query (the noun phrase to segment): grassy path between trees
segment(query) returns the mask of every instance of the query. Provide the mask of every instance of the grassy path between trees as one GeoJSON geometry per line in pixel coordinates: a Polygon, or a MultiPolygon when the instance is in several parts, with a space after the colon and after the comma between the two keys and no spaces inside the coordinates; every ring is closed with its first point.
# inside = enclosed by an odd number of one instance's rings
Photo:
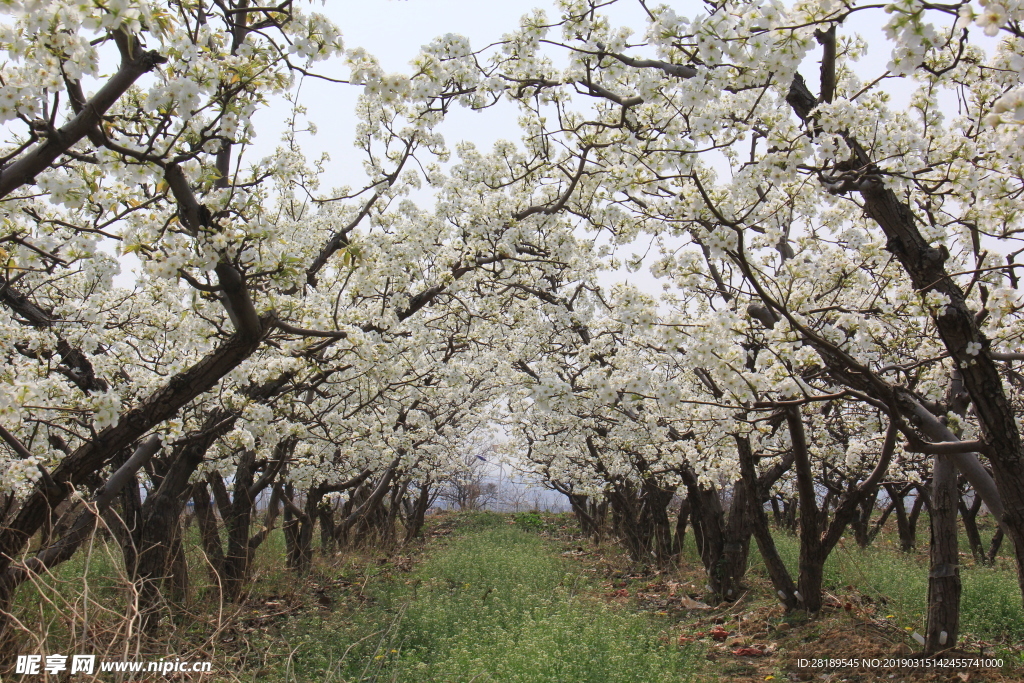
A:
{"type": "Polygon", "coordinates": [[[688,673],[702,666],[697,649],[682,649],[661,632],[670,626],[657,618],[616,607],[591,596],[592,586],[543,538],[508,525],[507,518],[482,516],[441,543],[432,544],[424,561],[411,573],[372,579],[363,590],[365,604],[347,614],[348,622],[325,618],[319,624],[299,621],[282,634],[295,653],[276,673],[288,681],[374,681],[543,683],[547,682],[644,683],[687,680],[688,673]]]}

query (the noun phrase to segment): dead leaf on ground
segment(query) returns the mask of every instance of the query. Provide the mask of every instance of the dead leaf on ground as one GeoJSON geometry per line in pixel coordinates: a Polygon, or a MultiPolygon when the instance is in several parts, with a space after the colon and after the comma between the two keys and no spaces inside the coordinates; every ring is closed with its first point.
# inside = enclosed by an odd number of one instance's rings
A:
{"type": "Polygon", "coordinates": [[[681,604],[683,608],[692,610],[695,609],[710,609],[712,606],[684,595],[680,598],[681,604]]]}

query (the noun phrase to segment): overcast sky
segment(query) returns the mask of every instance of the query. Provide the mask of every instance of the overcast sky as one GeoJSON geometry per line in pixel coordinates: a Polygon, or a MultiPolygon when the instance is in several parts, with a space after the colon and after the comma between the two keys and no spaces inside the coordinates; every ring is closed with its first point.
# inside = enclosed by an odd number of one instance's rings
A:
{"type": "MultiPolygon", "coordinates": [[[[326,14],[341,28],[347,48],[362,47],[376,57],[387,72],[408,72],[410,61],[426,43],[445,33],[457,33],[468,37],[475,49],[484,48],[518,26],[519,19],[536,7],[544,8],[552,19],[558,16],[553,0],[506,0],[502,2],[481,2],[477,0],[365,0],[355,1],[327,0],[308,4],[308,9],[326,14]]],[[[311,158],[326,150],[332,158],[323,189],[342,184],[354,184],[362,180],[361,157],[352,146],[355,119],[352,113],[359,88],[308,79],[303,84],[302,101],[308,108],[308,118],[318,126],[318,135],[305,146],[311,158]]],[[[450,143],[468,138],[484,149],[501,137],[518,139],[514,112],[510,106],[472,113],[455,107],[441,130],[450,143]]],[[[860,66],[865,74],[881,75],[890,57],[890,47],[879,28],[887,15],[874,11],[855,15],[847,23],[842,32],[858,32],[868,40],[871,50],[860,66]]],[[[631,26],[642,36],[646,14],[636,0],[624,0],[601,10],[610,15],[614,26],[631,26]]],[[[279,139],[281,121],[288,115],[275,107],[258,117],[260,136],[256,151],[270,151],[279,139]]],[[[704,3],[697,0],[677,0],[668,3],[681,15],[692,17],[704,11],[704,3]]],[[[348,78],[349,70],[339,59],[317,65],[318,71],[335,77],[348,78]]],[[[906,87],[893,89],[892,95],[899,100],[906,101],[906,87]]],[[[807,77],[814,83],[816,74],[807,73],[807,77]]]]}
{"type": "MultiPolygon", "coordinates": [[[[520,18],[536,7],[543,7],[551,18],[559,16],[552,0],[508,0],[501,2],[481,2],[477,0],[327,0],[305,4],[307,10],[325,13],[341,28],[347,48],[362,47],[377,57],[385,71],[409,73],[409,61],[431,40],[448,32],[466,35],[475,49],[483,48],[517,27],[520,18]]],[[[307,117],[319,130],[315,137],[303,136],[299,139],[308,158],[315,159],[326,151],[331,158],[321,182],[321,192],[343,185],[362,186],[366,180],[362,169],[363,153],[352,146],[356,121],[353,113],[360,87],[306,78],[299,98],[308,111],[307,117]]],[[[505,103],[481,112],[472,112],[456,106],[439,129],[451,148],[457,141],[468,140],[487,150],[498,138],[519,139],[515,108],[505,103]]],[[[840,30],[845,33],[856,31],[869,41],[869,55],[857,67],[872,78],[884,72],[891,48],[879,29],[886,16],[879,11],[857,14],[840,30]]],[[[253,159],[270,154],[279,143],[289,112],[288,104],[280,99],[255,115],[257,136],[246,158],[253,159]]],[[[624,0],[602,11],[611,15],[613,25],[633,27],[642,36],[645,14],[636,0],[624,0]]],[[[348,78],[349,69],[340,58],[315,65],[318,72],[336,78],[348,78]]],[[[678,0],[670,3],[679,14],[692,17],[705,10],[703,3],[696,0],[678,0]]],[[[895,107],[907,99],[909,89],[895,81],[891,81],[895,107]]],[[[816,80],[813,66],[817,58],[813,52],[803,70],[813,86],[816,80]]],[[[137,262],[123,261],[122,283],[127,284],[137,262]]],[[[642,274],[643,287],[660,289],[652,278],[642,274]]],[[[604,278],[608,285],[614,278],[604,278]]]]}
{"type": "MultiPolygon", "coordinates": [[[[409,62],[433,39],[449,32],[467,36],[475,50],[500,40],[502,35],[516,29],[520,18],[536,7],[544,7],[552,18],[559,16],[553,2],[545,0],[509,0],[501,2],[481,2],[477,0],[364,0],[356,2],[328,0],[309,4],[307,9],[328,15],[342,30],[346,48],[362,47],[375,56],[386,72],[410,72],[409,62]]],[[[363,182],[362,153],[352,147],[355,119],[353,113],[359,88],[306,79],[302,87],[302,102],[308,107],[308,118],[319,128],[316,138],[306,141],[307,154],[312,158],[325,150],[332,156],[323,188],[363,182]]],[[[499,138],[517,140],[516,114],[512,106],[500,106],[476,113],[455,106],[440,129],[451,146],[458,140],[470,140],[486,150],[499,138]]],[[[279,139],[281,121],[287,115],[275,107],[258,118],[261,134],[258,151],[270,151],[279,139]],[[273,134],[264,135],[262,131],[270,131],[271,125],[278,128],[273,134]]],[[[624,2],[612,13],[618,23],[642,27],[642,10],[638,2],[624,2]]],[[[339,59],[317,65],[317,71],[336,78],[347,78],[350,70],[339,59]]],[[[700,4],[687,0],[682,6],[700,4]]]]}

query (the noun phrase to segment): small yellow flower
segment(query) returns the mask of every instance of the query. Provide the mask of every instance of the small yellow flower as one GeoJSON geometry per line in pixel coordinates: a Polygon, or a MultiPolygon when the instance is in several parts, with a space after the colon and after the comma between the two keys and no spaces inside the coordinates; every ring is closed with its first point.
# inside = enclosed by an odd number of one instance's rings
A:
{"type": "Polygon", "coordinates": [[[895,618],[895,615],[889,614],[891,615],[886,615],[885,619],[890,619],[895,618]]]}
{"type": "Polygon", "coordinates": [[[765,676],[764,680],[774,680],[775,677],[772,675],[769,675],[765,676]]]}
{"type": "Polygon", "coordinates": [[[377,655],[376,657],[375,655],[375,660],[379,660],[385,657],[383,656],[385,655],[377,655]]]}
{"type": "Polygon", "coordinates": [[[399,651],[395,649],[393,649],[389,651],[392,653],[396,653],[399,651]]]}
{"type": "Polygon", "coordinates": [[[904,627],[905,630],[909,632],[913,630],[912,627],[907,626],[909,627],[904,627]]]}

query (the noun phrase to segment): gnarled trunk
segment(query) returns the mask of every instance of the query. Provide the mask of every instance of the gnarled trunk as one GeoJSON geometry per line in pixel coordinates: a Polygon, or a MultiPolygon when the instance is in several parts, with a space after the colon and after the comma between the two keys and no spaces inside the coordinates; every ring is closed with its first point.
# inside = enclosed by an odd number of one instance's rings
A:
{"type": "Polygon", "coordinates": [[[752,530],[746,485],[742,480],[735,484],[728,519],[723,508],[719,491],[714,487],[701,487],[693,480],[687,484],[692,528],[698,551],[707,574],[709,591],[714,599],[736,600],[742,589],[742,581],[746,571],[749,552],[749,543],[752,530]]]}
{"type": "Polygon", "coordinates": [[[774,471],[766,472],[761,479],[757,476],[755,458],[748,438],[736,436],[737,449],[741,475],[749,490],[755,493],[747,497],[748,511],[752,532],[772,583],[778,597],[787,610],[797,609],[796,587],[775,546],[764,508],[764,500],[769,497],[766,490],[792,465],[792,456],[777,465],[774,471]]]}
{"type": "Polygon", "coordinates": [[[431,501],[431,486],[429,480],[417,485],[418,493],[413,502],[407,504],[407,513],[403,518],[403,522],[406,531],[402,544],[407,544],[415,538],[420,536],[425,520],[425,515],[431,501]]]}

